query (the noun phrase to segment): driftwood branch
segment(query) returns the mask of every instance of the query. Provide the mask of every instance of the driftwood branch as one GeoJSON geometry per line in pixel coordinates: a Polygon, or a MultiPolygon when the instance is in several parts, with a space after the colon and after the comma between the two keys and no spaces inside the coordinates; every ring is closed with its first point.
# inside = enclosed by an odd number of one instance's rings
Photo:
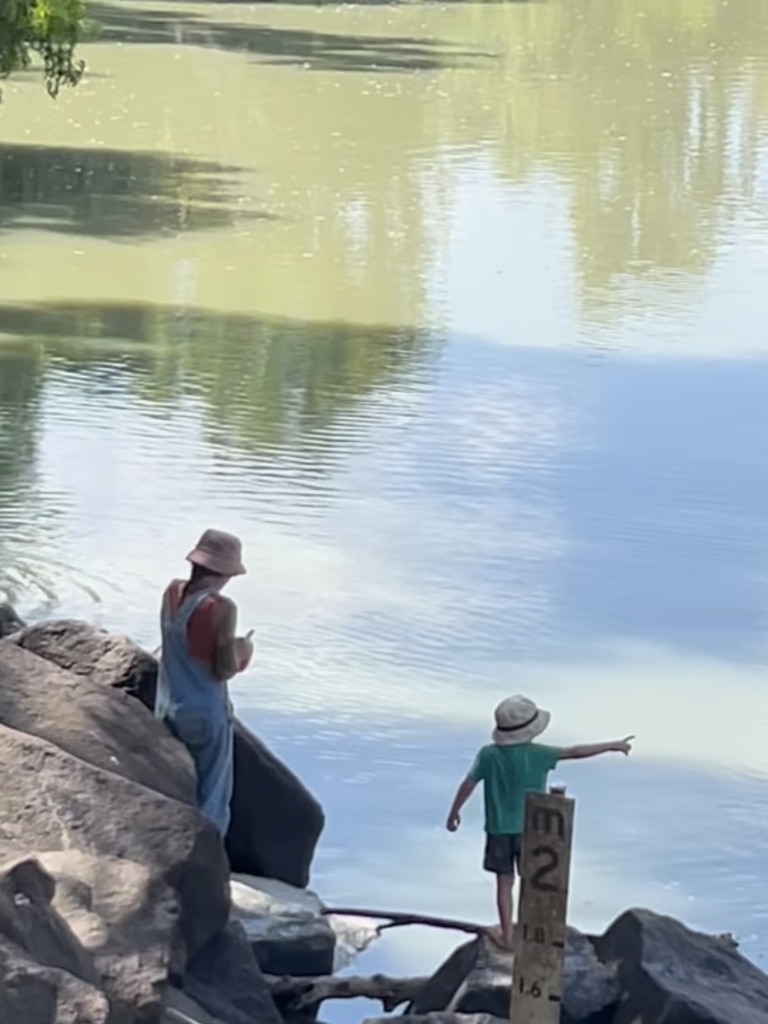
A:
{"type": "Polygon", "coordinates": [[[394,978],[382,975],[376,975],[369,977],[336,977],[332,976],[314,977],[266,977],[273,996],[281,1008],[293,1011],[312,1008],[329,999],[344,999],[365,998],[380,1001],[385,1012],[391,1013],[399,1006],[414,999],[428,979],[423,977],[407,978],[394,978]]]}
{"type": "Polygon", "coordinates": [[[413,913],[393,912],[354,908],[324,908],[323,913],[327,917],[332,915],[365,918],[386,921],[376,930],[379,932],[395,927],[418,925],[459,931],[471,934],[480,935],[488,931],[488,926],[464,921],[428,915],[422,915],[413,913]]]}

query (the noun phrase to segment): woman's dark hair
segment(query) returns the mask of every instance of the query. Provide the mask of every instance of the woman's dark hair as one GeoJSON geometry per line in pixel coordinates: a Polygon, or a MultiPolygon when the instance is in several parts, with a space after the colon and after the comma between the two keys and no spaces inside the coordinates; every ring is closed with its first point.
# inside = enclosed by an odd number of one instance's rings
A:
{"type": "Polygon", "coordinates": [[[183,597],[186,597],[191,587],[204,579],[219,579],[223,578],[222,574],[216,573],[204,567],[193,563],[189,579],[184,588],[183,597]]]}
{"type": "Polygon", "coordinates": [[[205,578],[213,578],[215,579],[222,578],[222,574],[217,573],[197,564],[193,564],[190,575],[189,583],[195,583],[205,578]]]}

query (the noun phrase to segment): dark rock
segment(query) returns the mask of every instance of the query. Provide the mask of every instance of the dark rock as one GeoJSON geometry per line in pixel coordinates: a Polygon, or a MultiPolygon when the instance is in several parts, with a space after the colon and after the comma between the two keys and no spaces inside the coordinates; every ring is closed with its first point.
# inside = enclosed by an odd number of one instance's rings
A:
{"type": "Polygon", "coordinates": [[[11,635],[24,628],[24,622],[20,619],[12,605],[5,601],[0,601],[0,640],[11,635]]]}
{"type": "MultiPolygon", "coordinates": [[[[234,753],[235,782],[227,850],[233,871],[278,879],[303,888],[308,884],[312,858],[324,824],[323,809],[297,777],[258,739],[241,722],[236,722],[234,753]]],[[[113,636],[84,623],[65,620],[31,626],[13,637],[14,642],[43,658],[96,683],[123,690],[138,698],[150,708],[154,707],[157,661],[126,638],[113,636]]]]}
{"type": "Polygon", "coordinates": [[[620,988],[615,967],[601,963],[597,956],[592,940],[574,929],[569,929],[566,942],[564,966],[564,985],[561,1018],[562,1024],[612,1024],[620,997],[620,988]]]}
{"type": "Polygon", "coordinates": [[[92,856],[73,850],[39,854],[39,860],[57,881],[53,904],[77,937],[82,948],[91,954],[99,986],[109,998],[112,1009],[110,1024],[154,1024],[161,1009],[170,971],[183,969],[183,950],[176,948],[175,938],[179,904],[170,888],[158,882],[150,868],[131,861],[92,856]],[[173,953],[182,954],[177,965],[172,964],[173,953]]]}
{"type": "Polygon", "coordinates": [[[122,777],[93,766],[40,739],[0,726],[0,846],[51,851],[76,850],[90,855],[135,861],[152,871],[152,884],[162,890],[168,884],[180,905],[175,939],[183,944],[184,954],[194,955],[227,921],[229,909],[228,869],[223,849],[214,829],[194,809],[122,777]]]}
{"type": "Polygon", "coordinates": [[[126,695],[64,670],[8,641],[0,642],[0,724],[45,739],[82,760],[135,781],[176,799],[194,805],[196,788],[193,764],[185,749],[170,736],[166,729],[150,712],[126,695]]]}
{"type": "Polygon", "coordinates": [[[324,826],[324,814],[319,804],[297,777],[258,739],[240,722],[236,720],[234,753],[235,785],[232,803],[232,819],[226,845],[233,872],[274,878],[299,887],[305,887],[309,881],[310,869],[316,845],[324,826]]]}
{"type": "Polygon", "coordinates": [[[0,1022],[11,1024],[106,1024],[111,1012],[107,998],[96,986],[96,972],[93,960],[82,947],[73,932],[51,904],[56,882],[35,858],[23,857],[4,864],[0,870],[0,1022]]]}
{"type": "Polygon", "coordinates": [[[226,1024],[283,1024],[270,992],[252,951],[244,930],[237,922],[232,922],[199,951],[189,964],[183,983],[183,991],[211,1014],[226,1024]]]}
{"type": "Polygon", "coordinates": [[[498,947],[487,938],[479,938],[458,947],[426,984],[417,998],[407,1009],[409,1016],[442,1011],[472,1015],[483,1014],[502,1018],[509,1016],[512,966],[512,956],[498,947]]]}
{"type": "MultiPolygon", "coordinates": [[[[410,1016],[444,1011],[472,1015],[484,1014],[507,1019],[509,1015],[513,961],[511,953],[505,952],[488,939],[480,938],[458,947],[429,980],[407,1011],[410,1016]]],[[[619,998],[618,984],[614,970],[600,963],[589,939],[574,929],[568,929],[564,967],[564,985],[561,1021],[565,1024],[610,1024],[619,998]]]]}
{"type": "Polygon", "coordinates": [[[164,1009],[160,1019],[160,1024],[224,1024],[220,1018],[216,1018],[185,993],[170,985],[166,990],[164,1001],[164,1009]]]}
{"type": "Polygon", "coordinates": [[[53,620],[30,626],[13,636],[13,642],[44,659],[85,678],[96,684],[105,685],[121,690],[142,701],[151,711],[154,707],[157,672],[156,659],[126,637],[110,634],[89,624],[75,620],[53,620]]]}
{"type": "Polygon", "coordinates": [[[421,1016],[447,1010],[452,1004],[457,993],[466,979],[476,966],[482,942],[479,938],[460,945],[437,970],[421,990],[418,996],[405,1010],[408,1015],[421,1016]]]}
{"type": "Polygon", "coordinates": [[[447,1009],[466,1014],[489,1014],[500,1018],[509,1017],[511,993],[512,957],[510,953],[502,950],[488,938],[477,939],[477,953],[474,965],[463,981],[452,1002],[447,1009]]]}
{"type": "Polygon", "coordinates": [[[279,935],[276,927],[269,933],[251,939],[252,950],[264,974],[280,976],[285,975],[309,977],[327,975],[333,972],[335,945],[335,937],[331,927],[319,920],[309,927],[297,923],[285,926],[279,935]]]}
{"type": "Polygon", "coordinates": [[[260,967],[265,974],[279,976],[285,975],[306,977],[333,974],[335,964],[336,936],[328,919],[322,915],[322,903],[314,894],[287,886],[283,883],[241,876],[231,880],[232,904],[232,916],[242,924],[260,967]]]}
{"type": "Polygon", "coordinates": [[[109,1003],[105,995],[93,986],[60,969],[41,965],[17,946],[0,936],[0,1021],[9,1024],[111,1024],[109,1003]]]}
{"type": "Polygon", "coordinates": [[[97,977],[93,960],[85,951],[67,923],[52,906],[56,884],[54,879],[34,857],[22,857],[3,864],[0,868],[0,936],[43,966],[54,968],[72,975],[95,986],[97,977]]]}
{"type": "Polygon", "coordinates": [[[692,931],[674,919],[643,910],[631,910],[619,917],[603,936],[594,941],[600,959],[617,966],[622,1000],[614,1018],[615,1024],[654,1024],[662,1021],[666,1024],[768,1024],[768,977],[742,956],[728,940],[692,931]]]}

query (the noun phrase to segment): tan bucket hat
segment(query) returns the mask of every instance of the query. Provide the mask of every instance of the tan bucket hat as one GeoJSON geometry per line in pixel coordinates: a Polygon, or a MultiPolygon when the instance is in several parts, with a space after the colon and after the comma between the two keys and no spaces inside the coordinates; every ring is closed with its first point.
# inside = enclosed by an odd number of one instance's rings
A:
{"type": "Polygon", "coordinates": [[[496,727],[492,735],[493,742],[498,745],[516,745],[530,742],[547,728],[551,719],[550,712],[538,708],[534,701],[519,694],[502,700],[495,710],[496,727]]]}
{"type": "Polygon", "coordinates": [[[240,540],[234,535],[214,529],[208,529],[203,534],[195,547],[187,557],[187,561],[222,576],[235,576],[245,574],[246,570],[242,563],[242,545],[240,540]]]}

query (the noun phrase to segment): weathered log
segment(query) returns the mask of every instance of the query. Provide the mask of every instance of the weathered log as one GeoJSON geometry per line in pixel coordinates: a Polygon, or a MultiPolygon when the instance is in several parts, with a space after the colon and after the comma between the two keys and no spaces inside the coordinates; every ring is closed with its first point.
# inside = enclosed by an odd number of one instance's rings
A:
{"type": "Polygon", "coordinates": [[[272,995],[279,1007],[293,1011],[312,1008],[329,999],[346,999],[365,998],[380,1001],[385,1012],[390,1013],[399,1006],[414,999],[427,980],[423,977],[397,978],[377,974],[369,977],[338,977],[332,976],[314,977],[282,977],[266,976],[272,995]]]}
{"type": "Polygon", "coordinates": [[[418,925],[458,931],[478,935],[485,934],[488,930],[488,926],[475,923],[429,915],[424,915],[408,912],[388,912],[376,910],[353,908],[323,908],[323,914],[327,916],[341,916],[367,918],[388,922],[378,927],[379,932],[395,927],[418,925]]]}

